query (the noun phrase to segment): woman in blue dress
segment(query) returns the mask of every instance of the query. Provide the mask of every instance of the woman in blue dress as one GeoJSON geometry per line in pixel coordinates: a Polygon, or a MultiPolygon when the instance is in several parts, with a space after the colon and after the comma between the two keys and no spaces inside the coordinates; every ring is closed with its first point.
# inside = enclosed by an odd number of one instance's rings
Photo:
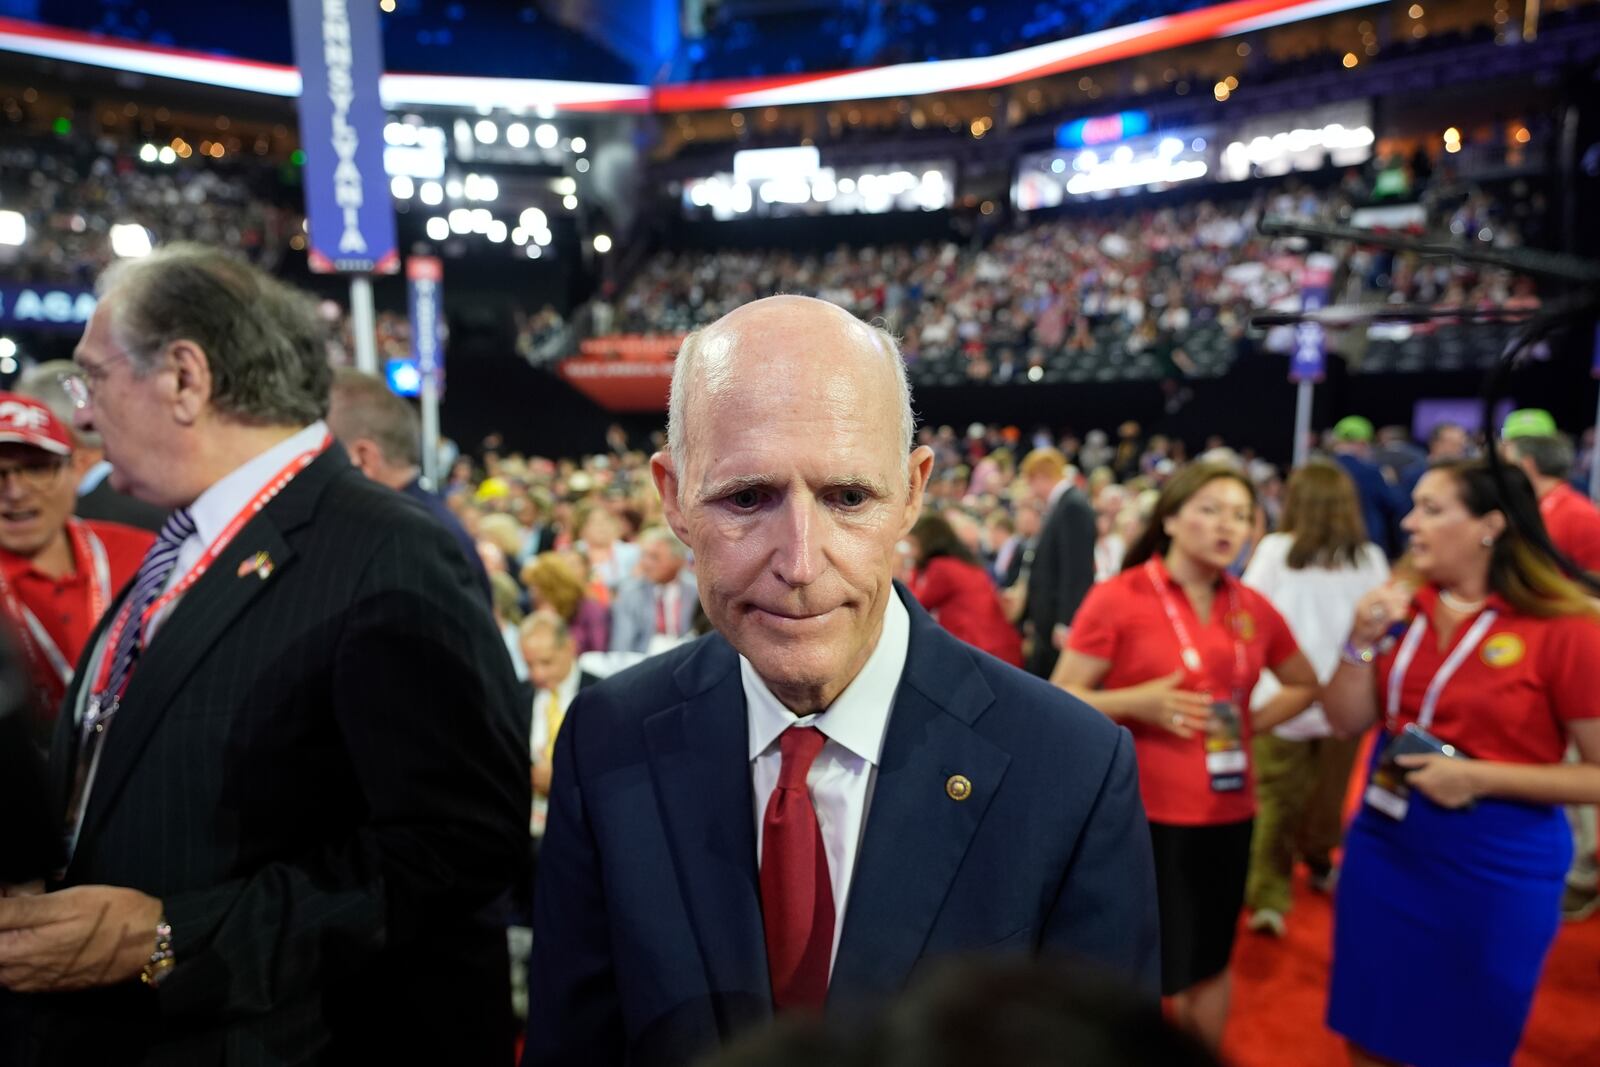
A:
{"type": "Polygon", "coordinates": [[[1382,728],[1360,811],[1349,830],[1337,899],[1328,1025],[1346,1038],[1354,1065],[1505,1067],[1517,1048],[1548,949],[1556,931],[1572,842],[1561,804],[1600,802],[1600,612],[1584,588],[1566,577],[1550,552],[1531,489],[1519,470],[1492,474],[1482,462],[1436,466],[1421,478],[1406,522],[1415,581],[1392,580],[1361,600],[1343,660],[1323,696],[1333,726],[1348,736],[1379,722],[1382,728]],[[1576,742],[1582,762],[1562,764],[1569,739],[1576,742]]]}

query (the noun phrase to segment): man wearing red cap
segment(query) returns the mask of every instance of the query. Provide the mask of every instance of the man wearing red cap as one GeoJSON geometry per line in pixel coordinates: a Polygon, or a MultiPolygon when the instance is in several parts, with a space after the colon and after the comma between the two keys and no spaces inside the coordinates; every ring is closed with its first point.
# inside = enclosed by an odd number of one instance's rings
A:
{"type": "Polygon", "coordinates": [[[47,739],[73,669],[94,626],[121,585],[133,575],[154,538],[149,532],[113,523],[75,519],[76,485],[67,473],[73,449],[70,432],[45,404],[16,394],[0,392],[0,607],[24,652],[35,696],[35,712],[41,737],[47,739]]]}

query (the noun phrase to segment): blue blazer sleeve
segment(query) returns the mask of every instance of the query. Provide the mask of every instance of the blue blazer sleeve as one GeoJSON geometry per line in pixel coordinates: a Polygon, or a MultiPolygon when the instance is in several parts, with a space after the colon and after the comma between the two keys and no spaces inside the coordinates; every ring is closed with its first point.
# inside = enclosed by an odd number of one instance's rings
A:
{"type": "Polygon", "coordinates": [[[534,902],[533,943],[529,977],[528,1029],[522,1066],[622,1063],[625,1058],[626,1034],[615,974],[597,846],[586,816],[576,750],[586,719],[581,707],[593,698],[581,692],[569,710],[568,727],[559,732],[553,758],[553,774],[547,826],[541,850],[534,902]]]}
{"type": "Polygon", "coordinates": [[[1054,949],[1095,963],[1121,974],[1134,976],[1144,990],[1156,997],[1160,987],[1160,936],[1154,865],[1147,822],[1140,795],[1131,735],[1123,728],[1117,745],[1041,938],[1041,946],[1046,952],[1054,949]]]}

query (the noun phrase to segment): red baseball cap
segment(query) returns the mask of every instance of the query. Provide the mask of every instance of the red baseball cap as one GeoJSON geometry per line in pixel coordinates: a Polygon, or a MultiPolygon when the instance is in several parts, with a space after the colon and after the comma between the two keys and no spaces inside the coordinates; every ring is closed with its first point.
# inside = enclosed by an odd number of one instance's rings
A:
{"type": "Polygon", "coordinates": [[[18,443],[38,448],[57,455],[67,456],[72,452],[73,444],[70,432],[47,406],[37,400],[14,393],[0,392],[0,443],[18,443]]]}

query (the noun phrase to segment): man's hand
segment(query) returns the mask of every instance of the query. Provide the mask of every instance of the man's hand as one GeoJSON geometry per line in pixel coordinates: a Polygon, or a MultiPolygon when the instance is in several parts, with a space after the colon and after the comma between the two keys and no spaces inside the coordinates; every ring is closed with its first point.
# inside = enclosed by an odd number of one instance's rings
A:
{"type": "Polygon", "coordinates": [[[120,984],[137,978],[155,948],[155,931],[163,912],[161,901],[132,889],[109,886],[81,886],[50,893],[0,897],[0,985],[15,992],[61,992],[120,984]]]}

